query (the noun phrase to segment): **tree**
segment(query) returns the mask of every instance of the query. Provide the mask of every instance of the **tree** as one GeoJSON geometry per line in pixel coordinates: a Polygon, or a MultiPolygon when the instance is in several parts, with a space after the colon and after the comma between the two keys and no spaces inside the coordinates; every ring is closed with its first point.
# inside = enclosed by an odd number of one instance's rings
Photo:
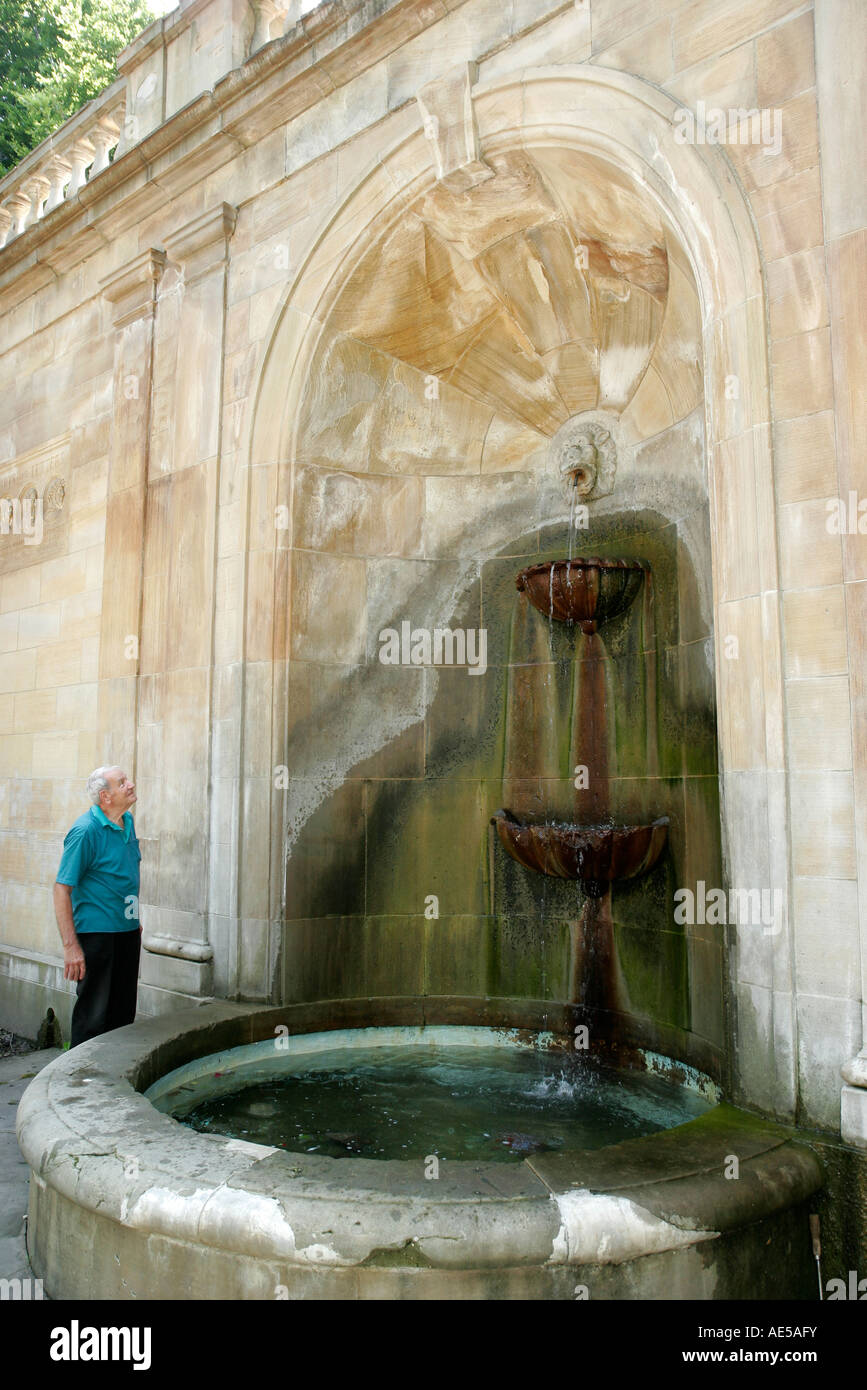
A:
{"type": "Polygon", "coordinates": [[[29,120],[25,95],[31,91],[40,73],[48,71],[51,52],[57,49],[59,33],[55,15],[37,0],[0,0],[0,169],[5,173],[43,136],[32,138],[28,132],[29,120]]]}
{"type": "Polygon", "coordinates": [[[155,18],[144,0],[0,0],[0,172],[6,173],[32,149],[116,78],[116,54],[155,18]]]}

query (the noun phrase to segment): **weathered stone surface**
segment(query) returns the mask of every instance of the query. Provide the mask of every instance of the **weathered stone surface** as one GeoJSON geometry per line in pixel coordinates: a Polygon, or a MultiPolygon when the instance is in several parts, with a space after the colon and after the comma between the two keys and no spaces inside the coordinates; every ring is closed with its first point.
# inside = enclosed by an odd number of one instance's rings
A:
{"type": "Polygon", "coordinates": [[[30,1257],[51,1298],[63,1297],[73,1287],[93,1298],[165,1296],[177,1286],[188,1296],[214,1297],[233,1287],[248,1297],[273,1297],[281,1281],[297,1292],[314,1265],[321,1295],[341,1296],[345,1273],[354,1271],[351,1296],[371,1297],[383,1291],[376,1271],[406,1264],[423,1276],[419,1296],[434,1297],[448,1287],[442,1276],[473,1271],[478,1287],[497,1297],[498,1275],[515,1267],[526,1269],[531,1296],[541,1296],[550,1267],[567,1266],[573,1274],[598,1262],[621,1267],[628,1282],[631,1263],[655,1252],[680,1251],[753,1221],[759,1206],[764,1219],[776,1220],[790,1203],[805,1200],[821,1182],[821,1166],[809,1150],[790,1144],[788,1132],[725,1108],[673,1131],[614,1146],[601,1179],[593,1153],[535,1157],[516,1166],[449,1162],[433,1188],[417,1163],[297,1156],[182,1128],[137,1092],[192,1055],[220,1060],[220,1051],[260,1037],[274,1038],[275,1026],[316,1027],[308,1009],[261,1010],[213,1004],[96,1039],[48,1065],[31,1084],[18,1109],[18,1140],[34,1173],[29,1230],[30,1257]],[[726,1182],[719,1169],[732,1151],[743,1160],[744,1183],[726,1182]],[[188,1278],[207,1249],[208,1286],[188,1278]],[[250,1282],[250,1260],[259,1265],[259,1277],[250,1282]]]}
{"type": "MultiPolygon", "coordinates": [[[[498,870],[488,861],[487,820],[505,790],[542,814],[570,794],[572,739],[562,722],[575,651],[571,635],[516,627],[508,569],[580,550],[653,554],[655,631],[614,631],[612,654],[636,680],[615,686],[619,805],[672,802],[672,873],[794,888],[780,940],[735,933],[723,970],[712,938],[682,936],[696,1036],[718,1045],[723,979],[732,980],[736,1085],[748,1102],[836,1124],[838,1063],[862,1045],[865,846],[864,555],[856,505],[863,490],[863,185],[851,177],[864,136],[856,104],[861,6],[820,2],[807,14],[789,0],[662,0],[655,6],[600,0],[589,6],[402,1],[317,7],[281,35],[267,15],[211,0],[155,23],[121,55],[118,80],[2,181],[0,498],[34,488],[46,506],[41,544],[0,534],[0,815],[6,833],[2,926],[15,1004],[56,989],[27,952],[58,958],[44,858],[82,805],[75,783],[100,761],[123,758],[139,780],[147,894],[158,925],[216,953],[215,988],[263,999],[283,987],[288,843],[308,989],[327,988],[331,956],[314,954],[336,923],[361,918],[371,946],[353,964],[353,987],[414,991],[466,969],[468,987],[541,991],[536,955],[502,949],[499,984],[481,960],[498,870]],[[546,443],[569,419],[606,411],[624,441],[613,492],[591,499],[587,526],[577,528],[546,443]],[[488,632],[485,674],[383,667],[379,633],[400,623],[488,632]],[[676,117],[701,102],[726,108],[724,147],[678,138],[676,117]],[[449,909],[440,934],[415,922],[426,875],[449,909]],[[779,151],[757,147],[750,107],[781,114],[779,151]],[[835,906],[836,946],[822,962],[814,940],[823,893],[835,906]],[[856,525],[841,536],[828,527],[827,501],[854,495],[856,525]],[[723,771],[721,825],[702,785],[723,771]]],[[[211,980],[155,958],[142,1003],[155,1008],[211,980]]],[[[652,981],[664,1026],[686,999],[652,981]]],[[[519,916],[541,913],[531,889],[513,882],[519,916]]]]}

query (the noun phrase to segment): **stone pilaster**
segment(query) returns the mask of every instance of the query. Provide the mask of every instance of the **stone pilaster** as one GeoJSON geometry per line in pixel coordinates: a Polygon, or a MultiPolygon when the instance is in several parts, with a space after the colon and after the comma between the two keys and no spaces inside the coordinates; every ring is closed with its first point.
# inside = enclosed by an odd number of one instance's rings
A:
{"type": "MultiPolygon", "coordinates": [[[[115,335],[113,411],[104,550],[104,573],[100,635],[98,710],[102,764],[120,764],[136,780],[138,776],[137,742],[144,538],[146,529],[147,481],[151,414],[154,328],[157,285],[167,259],[162,251],[149,249],[100,281],[101,292],[111,307],[115,335]]],[[[146,901],[153,868],[150,854],[142,857],[142,900],[146,901]]],[[[147,925],[146,911],[141,919],[147,925]]]]}
{"type": "Polygon", "coordinates": [[[114,402],[106,516],[103,599],[100,636],[99,693],[103,760],[121,764],[134,777],[136,757],[136,721],[143,558],[142,548],[145,526],[156,288],[166,260],[163,252],[149,249],[101,281],[102,294],[111,306],[115,333],[114,402]]]}
{"type": "Polygon", "coordinates": [[[154,803],[158,864],[153,904],[146,909],[144,983],[153,987],[157,1006],[161,989],[203,996],[212,993],[213,950],[209,940],[211,736],[216,548],[225,313],[225,282],[229,241],[235,225],[235,209],[223,203],[165,236],[168,261],[179,269],[177,319],[172,350],[171,394],[173,425],[169,444],[151,471],[145,571],[145,667],[152,686],[149,707],[142,711],[142,781],[154,803]]]}
{"type": "MultiPolygon", "coordinates": [[[[867,270],[867,192],[863,178],[852,178],[852,169],[863,168],[866,151],[863,117],[863,56],[867,39],[867,14],[858,0],[818,0],[814,10],[814,25],[826,264],[828,269],[830,339],[832,356],[838,496],[847,507],[853,496],[860,503],[867,495],[867,416],[863,388],[867,354],[863,309],[867,270]]],[[[853,917],[857,910],[858,923],[834,921],[834,932],[860,946],[861,979],[850,993],[860,993],[860,1020],[856,998],[828,1001],[840,1019],[838,1049],[861,1045],[860,1052],[842,1065],[841,1127],[844,1140],[867,1149],[867,762],[867,536],[850,526],[842,536],[842,589],[848,657],[857,896],[849,894],[853,917]]],[[[830,878],[824,882],[827,893],[836,886],[830,878]]]]}

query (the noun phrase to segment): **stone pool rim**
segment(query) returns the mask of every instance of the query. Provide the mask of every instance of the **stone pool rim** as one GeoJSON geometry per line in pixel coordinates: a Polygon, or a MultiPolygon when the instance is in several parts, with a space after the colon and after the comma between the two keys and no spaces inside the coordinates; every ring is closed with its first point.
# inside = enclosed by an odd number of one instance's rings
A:
{"type": "MultiPolygon", "coordinates": [[[[421,1162],[294,1154],[192,1130],[154,1108],[142,1091],[183,1062],[271,1036],[281,1023],[298,1032],[321,1031],[335,1004],[275,1007],[211,1002],[130,1025],[87,1043],[52,1061],[31,1083],[18,1108],[18,1140],[32,1173],[28,1245],[33,1266],[50,1297],[128,1298],[214,1297],[205,1275],[209,1253],[219,1264],[223,1282],[237,1274],[239,1297],[273,1298],[276,1285],[304,1297],[312,1276],[322,1297],[331,1277],[354,1270],[357,1297],[399,1258],[419,1276],[617,1265],[707,1242],[800,1204],[822,1184],[822,1170],[812,1150],[795,1140],[795,1131],[720,1104],[684,1125],[596,1150],[535,1154],[513,1164],[442,1159],[439,1180],[425,1180],[421,1162]],[[728,1152],[740,1155],[740,1181],[725,1181],[722,1161],[728,1152]],[[186,1272],[194,1255],[202,1286],[186,1272]]],[[[440,1001],[438,1023],[461,1010],[455,1001],[440,1001]]],[[[368,1001],[368,1027],[382,1017],[381,1001],[368,1001]]]]}

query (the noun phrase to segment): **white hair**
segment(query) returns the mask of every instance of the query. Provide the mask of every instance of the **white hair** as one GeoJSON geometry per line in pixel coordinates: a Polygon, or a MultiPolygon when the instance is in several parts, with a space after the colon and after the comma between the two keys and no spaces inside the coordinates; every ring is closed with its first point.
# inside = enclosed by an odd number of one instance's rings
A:
{"type": "Polygon", "coordinates": [[[107,765],[95,769],[88,777],[86,783],[86,790],[90,799],[94,804],[98,802],[101,792],[108,789],[109,783],[106,774],[116,769],[116,765],[107,765]]]}

